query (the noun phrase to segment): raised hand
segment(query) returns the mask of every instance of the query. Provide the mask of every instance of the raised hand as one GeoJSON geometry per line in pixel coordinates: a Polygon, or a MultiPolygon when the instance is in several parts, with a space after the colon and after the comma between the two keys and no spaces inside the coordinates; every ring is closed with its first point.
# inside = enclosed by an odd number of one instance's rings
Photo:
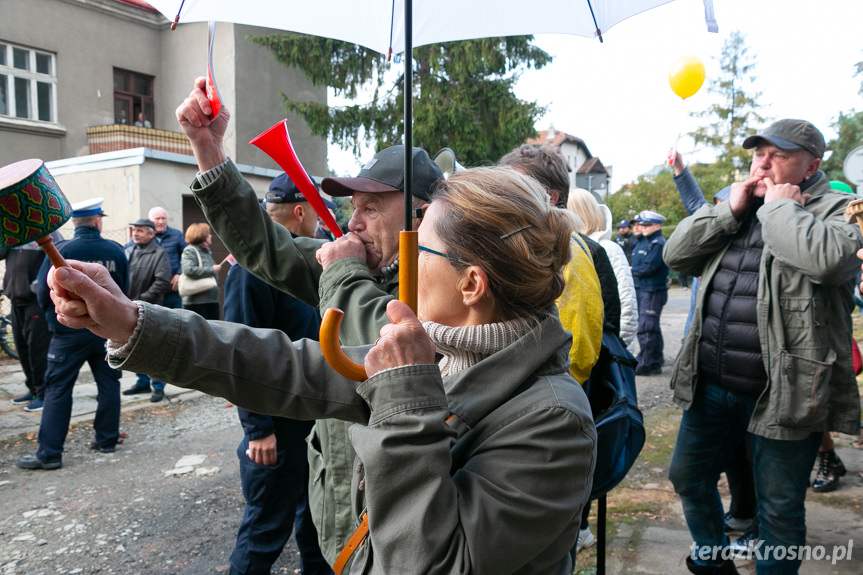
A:
{"type": "Polygon", "coordinates": [[[191,143],[200,171],[206,171],[222,163],[227,157],[223,147],[223,139],[230,117],[228,109],[223,105],[219,113],[215,118],[211,118],[212,108],[205,92],[205,77],[197,77],[194,86],[188,97],[177,107],[175,114],[179,124],[191,143]]]}

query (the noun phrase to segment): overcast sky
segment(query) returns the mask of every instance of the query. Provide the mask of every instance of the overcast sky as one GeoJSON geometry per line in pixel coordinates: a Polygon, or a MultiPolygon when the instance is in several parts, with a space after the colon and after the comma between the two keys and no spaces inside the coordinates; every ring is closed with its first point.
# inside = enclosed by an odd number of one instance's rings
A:
{"type": "MultiPolygon", "coordinates": [[[[713,0],[719,34],[707,33],[702,0],[677,0],[624,21],[603,33],[604,43],[581,37],[540,35],[535,42],[554,57],[553,63],[538,71],[525,71],[515,89],[518,97],[548,106],[548,112],[535,126],[542,131],[552,123],[556,129],[583,139],[592,153],[613,169],[612,189],[617,189],[663,161],[668,150],[683,133],[678,147],[687,160],[712,161],[713,151],[694,150],[692,141],[685,134],[700,124],[687,113],[704,109],[712,102],[706,84],[717,76],[722,45],[734,30],[742,32],[756,64],[754,88],[762,93],[763,114],[773,119],[792,117],[810,120],[830,139],[836,135],[830,126],[842,111],[863,110],[863,98],[858,93],[863,78],[853,76],[855,63],[863,60],[863,0],[713,0]],[[697,94],[684,101],[673,93],[668,85],[668,72],[675,60],[684,55],[694,55],[703,62],[708,77],[697,94]]],[[[338,173],[354,175],[361,165],[348,154],[331,147],[330,164],[338,173]]]]}

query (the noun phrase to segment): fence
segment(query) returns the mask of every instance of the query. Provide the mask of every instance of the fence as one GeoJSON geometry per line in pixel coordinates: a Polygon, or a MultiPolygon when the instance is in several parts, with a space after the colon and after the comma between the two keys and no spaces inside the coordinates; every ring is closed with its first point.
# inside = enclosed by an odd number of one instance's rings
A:
{"type": "Polygon", "coordinates": [[[193,156],[190,143],[186,136],[181,133],[157,129],[115,124],[111,125],[91,126],[87,128],[88,141],[91,154],[108,152],[141,147],[193,156]]]}

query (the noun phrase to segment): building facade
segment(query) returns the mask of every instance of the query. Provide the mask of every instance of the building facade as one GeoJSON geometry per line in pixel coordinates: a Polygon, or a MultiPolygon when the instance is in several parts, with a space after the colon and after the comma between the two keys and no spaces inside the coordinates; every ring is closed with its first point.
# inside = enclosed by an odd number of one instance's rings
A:
{"type": "MultiPolygon", "coordinates": [[[[113,217],[105,221],[107,235],[117,240],[109,228],[126,229],[127,223],[145,215],[151,206],[161,205],[169,210],[169,225],[182,229],[194,221],[202,221],[188,188],[197,170],[188,143],[178,126],[173,110],[186,98],[196,77],[207,75],[208,26],[204,23],[181,24],[172,32],[169,21],[141,0],[1,0],[0,5],[0,166],[31,157],[43,159],[71,202],[103,195],[105,211],[113,217]]],[[[227,153],[249,177],[261,196],[280,169],[266,154],[247,142],[277,122],[286,119],[296,153],[310,174],[324,176],[327,170],[326,139],[311,134],[303,119],[285,114],[281,93],[294,100],[326,103],[326,87],[314,87],[301,71],[284,67],[265,49],[252,43],[247,36],[272,34],[274,30],[222,23],[217,26],[213,55],[214,73],[224,105],[232,114],[225,141],[227,153]]]]}
{"type": "Polygon", "coordinates": [[[579,187],[594,193],[598,198],[606,198],[610,189],[611,167],[604,167],[598,157],[592,156],[585,142],[579,138],[557,130],[552,126],[547,130],[537,132],[537,137],[528,139],[526,143],[539,146],[546,144],[554,145],[566,160],[570,168],[570,188],[579,187]]]}

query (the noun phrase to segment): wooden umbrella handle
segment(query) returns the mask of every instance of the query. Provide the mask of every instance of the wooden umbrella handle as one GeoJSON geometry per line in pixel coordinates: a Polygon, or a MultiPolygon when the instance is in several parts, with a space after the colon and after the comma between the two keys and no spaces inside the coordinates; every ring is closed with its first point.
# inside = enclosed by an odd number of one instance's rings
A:
{"type": "MultiPolygon", "coordinates": [[[[336,308],[328,308],[323,316],[319,334],[321,348],[324,356],[329,365],[339,374],[354,381],[366,381],[367,375],[364,366],[354,362],[346,356],[340,346],[339,337],[339,332],[344,315],[343,311],[336,308]]],[[[414,231],[401,231],[399,238],[399,299],[411,307],[413,313],[417,312],[418,289],[417,272],[418,248],[418,233],[414,231]]]]}
{"type": "Polygon", "coordinates": [[[354,362],[347,356],[341,348],[338,335],[344,315],[342,310],[335,308],[328,308],[324,313],[320,329],[320,343],[322,352],[328,364],[339,374],[353,381],[365,381],[367,377],[364,366],[354,362]]]}

